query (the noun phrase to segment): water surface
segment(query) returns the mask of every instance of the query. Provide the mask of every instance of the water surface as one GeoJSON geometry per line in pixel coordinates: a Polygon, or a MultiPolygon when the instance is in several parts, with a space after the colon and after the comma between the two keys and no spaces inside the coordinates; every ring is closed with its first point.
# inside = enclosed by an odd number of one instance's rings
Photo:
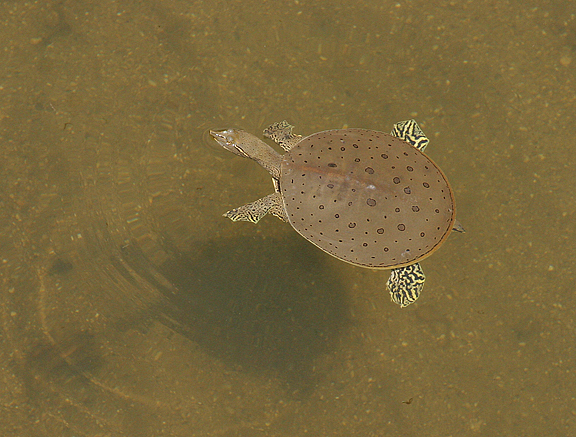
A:
{"type": "Polygon", "coordinates": [[[300,436],[305,435],[422,436],[520,435],[565,436],[576,428],[575,271],[574,129],[576,30],[576,5],[569,1],[342,1],[316,2],[118,1],[3,2],[0,6],[0,205],[1,290],[0,299],[0,427],[6,436],[300,436]],[[273,122],[288,119],[302,135],[333,128],[356,127],[389,131],[395,122],[415,117],[431,140],[426,153],[446,172],[456,194],[458,218],[468,232],[452,235],[440,250],[422,263],[428,278],[420,301],[402,310],[391,302],[385,287],[387,273],[347,266],[302,240],[288,225],[268,216],[257,225],[228,222],[221,213],[272,192],[270,176],[253,162],[236,157],[207,141],[206,130],[235,126],[257,133],[273,122]]]}

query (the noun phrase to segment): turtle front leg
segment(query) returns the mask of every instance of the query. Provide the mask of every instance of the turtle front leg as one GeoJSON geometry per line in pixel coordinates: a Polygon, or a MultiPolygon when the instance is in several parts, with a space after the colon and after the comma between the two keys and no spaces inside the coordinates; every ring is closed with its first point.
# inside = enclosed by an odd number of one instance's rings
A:
{"type": "Polygon", "coordinates": [[[391,270],[391,273],[386,285],[390,293],[392,301],[404,308],[417,300],[424,285],[425,277],[423,270],[419,263],[416,263],[411,265],[391,270]]]}
{"type": "Polygon", "coordinates": [[[293,132],[293,126],[289,124],[286,120],[274,123],[264,130],[264,135],[274,141],[282,147],[285,151],[289,151],[297,144],[301,141],[302,137],[301,135],[295,134],[293,132]]]}
{"type": "Polygon", "coordinates": [[[274,193],[267,196],[237,208],[235,208],[222,215],[233,221],[248,221],[256,224],[264,216],[269,213],[284,221],[288,221],[281,197],[279,193],[274,193]]]}

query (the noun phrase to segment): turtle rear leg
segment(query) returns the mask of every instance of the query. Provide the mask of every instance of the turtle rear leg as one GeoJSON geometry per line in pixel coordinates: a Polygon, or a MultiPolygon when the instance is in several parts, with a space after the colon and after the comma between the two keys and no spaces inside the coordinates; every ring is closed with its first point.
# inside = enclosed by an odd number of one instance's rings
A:
{"type": "Polygon", "coordinates": [[[288,221],[281,197],[279,193],[274,193],[267,196],[237,208],[235,208],[222,215],[233,221],[248,221],[256,224],[264,216],[269,213],[284,221],[288,221]]]}
{"type": "Polygon", "coordinates": [[[411,119],[411,120],[402,121],[395,124],[390,134],[405,141],[409,143],[418,149],[422,152],[424,151],[429,142],[429,140],[425,135],[415,120],[411,119]]]}
{"type": "Polygon", "coordinates": [[[411,265],[391,270],[391,273],[386,285],[390,293],[393,302],[400,305],[403,308],[417,300],[424,285],[425,277],[423,270],[419,263],[416,263],[411,265]]]}

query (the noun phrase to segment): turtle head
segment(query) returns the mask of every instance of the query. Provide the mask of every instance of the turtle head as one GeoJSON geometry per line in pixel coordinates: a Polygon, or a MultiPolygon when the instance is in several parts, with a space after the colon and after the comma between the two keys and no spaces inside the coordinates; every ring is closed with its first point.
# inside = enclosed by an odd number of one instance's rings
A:
{"type": "Polygon", "coordinates": [[[227,150],[237,155],[250,158],[250,154],[245,151],[243,147],[243,137],[250,134],[244,131],[236,129],[228,129],[220,131],[216,131],[210,130],[210,134],[219,144],[221,146],[227,150]]]}
{"type": "Polygon", "coordinates": [[[243,130],[235,129],[229,129],[221,131],[210,131],[210,135],[225,149],[237,155],[254,160],[264,168],[277,180],[280,176],[280,169],[282,156],[272,149],[271,147],[255,136],[243,130]]]}

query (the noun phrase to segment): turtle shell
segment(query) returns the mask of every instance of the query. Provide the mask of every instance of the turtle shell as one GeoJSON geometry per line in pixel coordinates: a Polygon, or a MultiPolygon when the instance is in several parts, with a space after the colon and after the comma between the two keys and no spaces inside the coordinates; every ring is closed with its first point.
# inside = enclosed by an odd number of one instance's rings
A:
{"type": "Polygon", "coordinates": [[[321,249],[339,259],[362,267],[388,269],[409,265],[419,261],[434,252],[449,235],[455,219],[455,207],[453,193],[445,176],[431,159],[407,142],[386,133],[362,129],[340,129],[315,133],[303,139],[283,157],[279,187],[290,223],[298,233],[321,249]]]}

